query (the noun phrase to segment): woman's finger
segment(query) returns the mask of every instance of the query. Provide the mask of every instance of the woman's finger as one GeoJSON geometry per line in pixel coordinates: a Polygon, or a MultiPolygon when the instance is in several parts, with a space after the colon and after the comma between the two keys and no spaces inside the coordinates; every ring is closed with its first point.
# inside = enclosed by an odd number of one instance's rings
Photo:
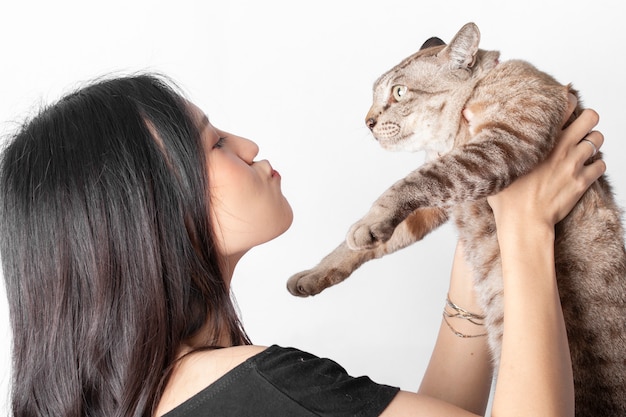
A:
{"type": "Polygon", "coordinates": [[[576,107],[578,103],[578,99],[577,98],[574,94],[570,93],[568,95],[568,105],[565,112],[564,117],[562,121],[561,126],[565,125],[565,124],[570,118],[576,107]]]}
{"type": "Polygon", "coordinates": [[[598,113],[591,109],[585,109],[578,118],[573,121],[571,125],[561,132],[561,137],[557,144],[560,147],[566,147],[575,146],[598,124],[599,118],[598,113]]]}
{"type": "Polygon", "coordinates": [[[576,149],[579,154],[582,161],[585,161],[597,154],[604,141],[604,138],[601,132],[597,131],[592,131],[582,139],[579,142],[576,146],[576,149]]]}
{"type": "Polygon", "coordinates": [[[584,167],[581,175],[584,182],[584,189],[586,190],[590,185],[604,174],[606,170],[606,165],[604,161],[599,159],[584,167]]]}

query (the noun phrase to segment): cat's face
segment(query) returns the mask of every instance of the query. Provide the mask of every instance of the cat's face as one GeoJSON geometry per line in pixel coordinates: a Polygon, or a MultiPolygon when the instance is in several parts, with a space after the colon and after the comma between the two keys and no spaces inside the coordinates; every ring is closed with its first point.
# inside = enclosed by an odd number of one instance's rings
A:
{"type": "Polygon", "coordinates": [[[381,76],[374,84],[373,103],[366,117],[366,123],[382,147],[388,150],[419,151],[425,150],[429,158],[445,153],[453,147],[455,138],[458,134],[462,108],[473,85],[471,68],[478,48],[478,35],[475,26],[464,27],[447,46],[439,39],[433,47],[430,39],[421,49],[381,76]]]}
{"type": "Polygon", "coordinates": [[[451,147],[451,143],[433,143],[434,138],[440,127],[440,122],[437,116],[444,106],[448,98],[447,93],[448,88],[438,82],[439,65],[435,51],[431,50],[426,55],[421,51],[401,63],[386,73],[377,80],[374,86],[373,97],[373,103],[366,117],[366,121],[374,136],[383,148],[390,150],[418,151],[428,149],[435,151],[444,151],[451,147]]]}

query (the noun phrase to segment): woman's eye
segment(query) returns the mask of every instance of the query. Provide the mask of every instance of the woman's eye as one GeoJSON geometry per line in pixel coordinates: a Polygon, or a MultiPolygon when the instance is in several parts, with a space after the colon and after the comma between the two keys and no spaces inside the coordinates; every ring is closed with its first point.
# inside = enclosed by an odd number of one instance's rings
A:
{"type": "Polygon", "coordinates": [[[213,147],[214,149],[217,148],[217,149],[222,148],[226,139],[226,137],[219,137],[218,141],[215,143],[213,147]]]}
{"type": "Polygon", "coordinates": [[[392,87],[392,94],[393,96],[396,101],[401,101],[404,97],[407,91],[407,87],[402,85],[397,85],[392,87]]]}

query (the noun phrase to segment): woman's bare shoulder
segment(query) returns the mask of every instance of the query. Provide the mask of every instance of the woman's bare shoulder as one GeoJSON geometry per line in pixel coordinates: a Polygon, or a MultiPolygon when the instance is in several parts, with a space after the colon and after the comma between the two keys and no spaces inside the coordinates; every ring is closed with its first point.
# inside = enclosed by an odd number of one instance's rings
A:
{"type": "Polygon", "coordinates": [[[480,417],[470,412],[435,398],[430,397],[423,395],[405,391],[400,391],[391,402],[387,408],[383,412],[380,417],[388,417],[435,416],[464,417],[480,417]]]}
{"type": "Polygon", "coordinates": [[[220,349],[194,352],[183,357],[176,365],[168,382],[154,415],[160,416],[173,409],[198,393],[227,373],[248,359],[264,351],[268,347],[252,345],[246,345],[220,349]]]}

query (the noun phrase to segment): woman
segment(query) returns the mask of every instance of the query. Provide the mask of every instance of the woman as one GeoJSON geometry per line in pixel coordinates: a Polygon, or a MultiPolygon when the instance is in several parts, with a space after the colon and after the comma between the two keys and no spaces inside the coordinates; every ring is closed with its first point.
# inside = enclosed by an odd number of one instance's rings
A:
{"type": "MultiPolygon", "coordinates": [[[[280,189],[280,177],[267,161],[254,161],[259,149],[252,141],[216,129],[201,110],[186,100],[161,77],[142,75],[101,81],[70,94],[29,121],[8,144],[0,165],[1,208],[1,248],[13,333],[13,415],[18,416],[62,416],[329,415],[391,416],[432,415],[466,416],[484,413],[492,377],[484,337],[459,338],[444,323],[418,395],[375,383],[365,377],[351,378],[335,363],[291,348],[252,346],[238,319],[228,293],[236,263],[249,249],[282,234],[292,223],[291,209],[280,189]]],[[[566,130],[551,157],[538,168],[489,201],[495,212],[504,268],[506,323],[501,362],[493,409],[493,415],[573,415],[573,385],[566,338],[555,281],[553,256],[554,224],[564,217],[589,185],[605,171],[602,161],[584,165],[592,150],[583,137],[598,148],[604,140],[599,132],[587,133],[597,124],[597,114],[588,110],[566,130]]],[[[456,306],[480,314],[465,277],[468,273],[459,244],[452,271],[450,295],[456,306]]],[[[475,334],[477,325],[467,320],[454,327],[459,334],[475,334]]]]}

